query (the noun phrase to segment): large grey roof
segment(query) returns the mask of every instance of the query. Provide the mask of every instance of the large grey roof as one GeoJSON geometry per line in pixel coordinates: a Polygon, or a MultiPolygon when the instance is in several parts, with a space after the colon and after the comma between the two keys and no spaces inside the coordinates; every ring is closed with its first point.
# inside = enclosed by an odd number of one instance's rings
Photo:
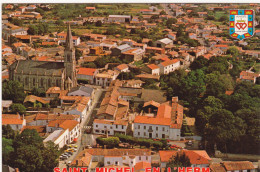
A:
{"type": "Polygon", "coordinates": [[[12,64],[16,70],[16,72],[26,74],[50,75],[61,76],[65,68],[63,62],[42,61],[24,60],[20,60],[18,61],[17,61],[13,64],[12,64]]]}
{"type": "Polygon", "coordinates": [[[71,89],[69,93],[71,93],[75,91],[80,90],[90,94],[91,95],[94,89],[90,87],[82,86],[77,86],[79,87],[75,87],[71,89]]]}

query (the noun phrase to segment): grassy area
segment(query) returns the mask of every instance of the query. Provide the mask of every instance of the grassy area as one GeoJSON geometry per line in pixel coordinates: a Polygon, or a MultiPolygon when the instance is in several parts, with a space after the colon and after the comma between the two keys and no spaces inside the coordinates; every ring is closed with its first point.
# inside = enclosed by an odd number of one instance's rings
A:
{"type": "Polygon", "coordinates": [[[225,11],[216,11],[214,15],[216,19],[218,19],[223,16],[228,15],[228,13],[227,15],[225,11]]]}

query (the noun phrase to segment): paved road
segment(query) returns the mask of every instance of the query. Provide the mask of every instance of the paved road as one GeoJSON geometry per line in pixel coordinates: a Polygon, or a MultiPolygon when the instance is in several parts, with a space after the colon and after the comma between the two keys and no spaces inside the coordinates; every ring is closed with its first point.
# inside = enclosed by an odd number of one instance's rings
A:
{"type": "Polygon", "coordinates": [[[80,125],[81,129],[81,131],[80,135],[76,144],[78,146],[78,150],[77,151],[73,153],[73,155],[66,160],[64,161],[60,161],[59,163],[59,167],[62,168],[66,168],[66,163],[73,160],[77,155],[80,151],[81,152],[86,145],[91,145],[91,146],[95,144],[95,136],[91,134],[84,134],[85,128],[92,120],[95,114],[93,112],[97,111],[95,110],[97,106],[100,102],[101,101],[100,99],[102,94],[104,90],[102,89],[97,88],[95,91],[94,95],[94,99],[91,106],[90,107],[87,113],[87,118],[86,118],[82,121],[80,125]]]}

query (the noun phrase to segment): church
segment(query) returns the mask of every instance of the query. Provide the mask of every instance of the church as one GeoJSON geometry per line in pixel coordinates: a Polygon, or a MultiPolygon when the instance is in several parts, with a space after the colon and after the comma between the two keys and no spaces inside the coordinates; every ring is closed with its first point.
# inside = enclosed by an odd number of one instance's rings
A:
{"type": "Polygon", "coordinates": [[[75,49],[73,45],[71,32],[70,25],[68,25],[65,50],[64,53],[64,62],[40,61],[36,61],[28,59],[26,60],[19,60],[12,64],[9,68],[9,80],[17,80],[23,84],[25,90],[30,90],[35,87],[41,89],[45,91],[50,87],[54,86],[59,87],[63,90],[69,90],[73,87],[77,86],[76,72],[76,68],[75,49]]]}

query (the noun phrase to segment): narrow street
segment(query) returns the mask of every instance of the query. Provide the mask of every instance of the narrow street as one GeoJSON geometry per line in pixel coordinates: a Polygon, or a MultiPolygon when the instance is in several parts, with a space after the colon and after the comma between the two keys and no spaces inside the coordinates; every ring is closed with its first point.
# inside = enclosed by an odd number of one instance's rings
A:
{"type": "MultiPolygon", "coordinates": [[[[70,156],[67,160],[61,161],[59,161],[59,168],[66,168],[66,163],[67,163],[73,160],[77,155],[77,154],[81,152],[85,146],[89,145],[91,146],[95,145],[95,136],[92,134],[85,134],[86,126],[90,126],[90,123],[93,122],[94,117],[97,110],[96,108],[98,104],[99,104],[101,100],[100,99],[104,90],[102,89],[97,88],[95,91],[94,95],[94,99],[86,115],[86,118],[80,123],[81,131],[80,135],[76,144],[78,147],[77,151],[73,153],[71,157],[70,156]]],[[[92,124],[91,125],[92,127],[92,124]]]]}

